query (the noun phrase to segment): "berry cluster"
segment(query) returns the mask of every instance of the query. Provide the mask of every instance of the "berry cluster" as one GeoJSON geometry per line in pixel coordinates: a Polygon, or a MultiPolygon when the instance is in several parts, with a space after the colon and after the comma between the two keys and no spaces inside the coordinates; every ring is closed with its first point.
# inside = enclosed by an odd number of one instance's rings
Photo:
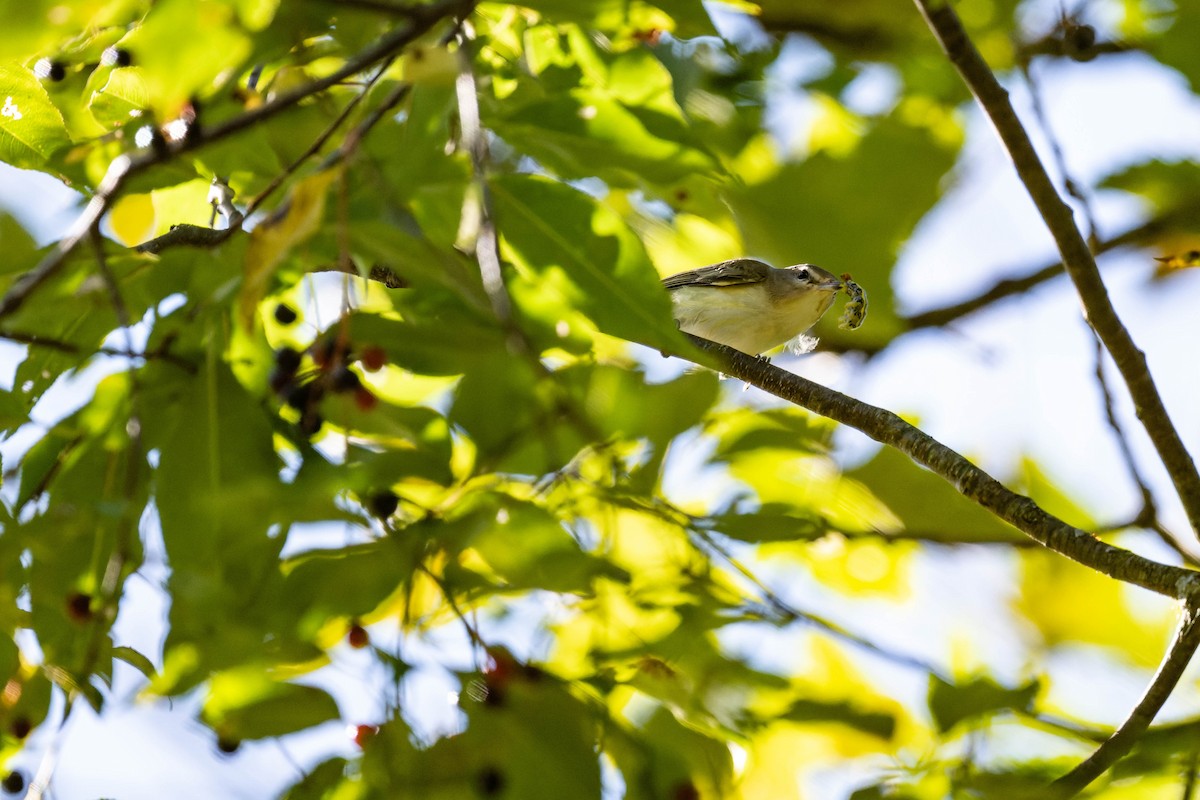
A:
{"type": "MultiPolygon", "coordinates": [[[[371,411],[379,400],[362,382],[358,373],[349,367],[356,359],[367,372],[377,371],[386,364],[386,355],[382,348],[369,345],[357,354],[344,334],[336,331],[313,341],[303,353],[285,345],[275,351],[275,365],[269,380],[270,387],[286,404],[300,413],[299,428],[307,437],[313,437],[319,432],[324,422],[319,410],[320,401],[327,394],[352,394],[356,405],[361,411],[371,411]],[[313,365],[311,369],[303,369],[306,354],[313,365]]],[[[282,324],[289,325],[297,320],[297,313],[284,303],[275,308],[275,319],[282,324]]]]}

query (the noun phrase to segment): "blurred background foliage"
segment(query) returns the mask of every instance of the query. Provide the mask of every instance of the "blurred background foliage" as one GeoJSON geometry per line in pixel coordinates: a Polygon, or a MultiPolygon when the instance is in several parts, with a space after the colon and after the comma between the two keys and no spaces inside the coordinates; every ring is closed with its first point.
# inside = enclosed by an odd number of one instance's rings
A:
{"type": "MultiPolygon", "coordinates": [[[[872,297],[868,325],[852,334],[821,323],[821,348],[862,361],[919,327],[893,293],[892,267],[918,226],[946,198],[962,168],[970,100],[912,5],[881,1],[538,0],[470,8],[467,45],[453,44],[453,13],[471,5],[305,0],[34,0],[0,7],[0,158],[92,197],[115,159],[185,141],[187,149],[138,174],[105,218],[102,239],[76,248],[62,270],[0,324],[13,360],[0,406],[5,458],[0,547],[0,755],[11,767],[68,733],[63,714],[178,703],[234,761],[245,743],[352,726],[353,742],[329,734],[291,774],[247,788],[245,796],[451,798],[1032,797],[1105,736],[1104,723],[1067,699],[1050,666],[1075,657],[1117,672],[1153,667],[1168,638],[1171,610],[1029,543],[895,451],[879,450],[844,470],[832,423],[660,358],[656,349],[682,350],[658,276],[744,254],[852,273],[872,297]],[[923,615],[921,581],[940,579],[924,555],[942,548],[981,547],[1013,570],[1001,624],[1022,664],[998,671],[962,637],[911,648],[885,621],[923,615]],[[206,132],[331,74],[392,29],[420,23],[429,29],[399,54],[211,144],[206,132]],[[271,189],[242,231],[206,247],[133,248],[179,224],[208,225],[211,178],[227,181],[238,206],[271,189]],[[498,316],[470,252],[480,228],[474,200],[485,193],[496,225],[512,317],[498,316]],[[491,159],[477,184],[455,95],[463,59],[473,74],[491,159]],[[169,609],[165,622],[139,611],[128,589],[142,579],[169,609]],[[437,667],[456,702],[439,707],[417,675],[437,667]],[[163,630],[148,649],[122,640],[120,621],[163,630]],[[345,697],[367,691],[359,672],[379,683],[366,712],[345,697]],[[781,108],[803,101],[806,125],[784,125],[781,108]],[[135,669],[134,692],[113,690],[114,673],[135,669]],[[389,94],[399,104],[370,120],[389,94]]],[[[1043,1],[963,0],[954,5],[986,59],[1006,80],[1037,59],[1153,58],[1195,85],[1200,72],[1200,8],[1191,0],[1104,0],[1060,10],[1043,1]]],[[[1151,161],[1114,170],[1102,187],[1141,198],[1159,224],[1151,241],[1188,250],[1200,197],[1195,164],[1151,161]]],[[[1177,797],[1196,761],[1195,721],[1153,734],[1097,797],[1177,797]]],[[[1098,523],[1030,460],[1003,478],[1076,526],[1098,523]]],[[[0,215],[4,289],[55,248],[0,215]]],[[[969,271],[974,253],[944,269],[969,271]]]]}

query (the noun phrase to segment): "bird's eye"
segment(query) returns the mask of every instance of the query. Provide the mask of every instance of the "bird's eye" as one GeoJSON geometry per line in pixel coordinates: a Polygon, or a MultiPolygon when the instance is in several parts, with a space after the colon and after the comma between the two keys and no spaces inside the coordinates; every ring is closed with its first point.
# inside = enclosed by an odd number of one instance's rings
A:
{"type": "Polygon", "coordinates": [[[800,269],[795,271],[798,280],[805,281],[809,279],[810,275],[808,269],[800,269]]]}

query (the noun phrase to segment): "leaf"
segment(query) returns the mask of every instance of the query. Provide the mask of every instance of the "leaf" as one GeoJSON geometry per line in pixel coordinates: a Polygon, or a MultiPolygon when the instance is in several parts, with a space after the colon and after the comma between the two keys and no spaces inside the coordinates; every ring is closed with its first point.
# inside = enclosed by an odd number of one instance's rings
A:
{"type": "Polygon", "coordinates": [[[14,62],[0,61],[0,159],[14,166],[31,169],[45,169],[52,157],[69,143],[69,137],[62,117],[33,73],[14,62]]]}
{"type": "Polygon", "coordinates": [[[323,217],[326,191],[338,173],[335,169],[322,171],[299,181],[292,188],[287,199],[276,212],[256,226],[251,234],[245,262],[244,280],[239,298],[239,317],[244,329],[248,331],[254,329],[258,303],[265,297],[275,270],[292,248],[309,237],[318,229],[323,217]]]}
{"type": "Polygon", "coordinates": [[[149,658],[132,647],[124,646],[114,646],[112,650],[113,657],[125,662],[136,669],[149,680],[154,680],[157,674],[157,670],[149,658]]]}
{"type": "Polygon", "coordinates": [[[884,712],[862,710],[848,701],[824,701],[808,699],[794,701],[781,718],[795,722],[831,722],[843,724],[865,733],[884,739],[891,739],[895,733],[897,721],[894,715],[884,712]]]}
{"type": "Polygon", "coordinates": [[[1016,688],[1006,688],[986,677],[976,678],[965,683],[953,684],[944,681],[936,675],[931,675],[928,699],[928,704],[938,730],[944,734],[963,721],[1002,711],[1028,711],[1041,688],[1039,681],[1035,680],[1016,688]]]}
{"type": "Polygon", "coordinates": [[[282,796],[282,800],[327,800],[331,792],[342,779],[349,761],[341,757],[332,757],[307,770],[305,776],[282,796]]]}
{"type": "Polygon", "coordinates": [[[599,177],[616,186],[639,186],[644,180],[667,186],[695,172],[706,172],[717,167],[712,158],[688,141],[688,129],[678,116],[655,109],[628,107],[600,93],[578,90],[572,93],[529,104],[497,121],[496,127],[505,137],[523,142],[523,149],[565,178],[599,177]]]}
{"type": "Polygon", "coordinates": [[[1055,554],[1038,549],[1021,552],[1020,592],[1012,598],[1015,608],[1039,636],[1045,647],[1055,647],[1072,643],[1096,645],[1108,649],[1121,658],[1142,667],[1151,668],[1158,662],[1169,638],[1175,611],[1173,604],[1165,598],[1134,596],[1129,587],[1104,575],[1085,568],[1055,554]]]}
{"type": "Polygon", "coordinates": [[[994,515],[962,496],[941,478],[913,462],[907,456],[884,446],[870,461],[847,473],[845,477],[861,482],[903,522],[903,530],[890,535],[907,535],[935,541],[971,543],[976,542],[1026,542],[1024,535],[994,515]]]}
{"type": "Polygon", "coordinates": [[[793,505],[768,503],[753,511],[741,513],[729,512],[701,519],[702,526],[737,540],[752,543],[814,540],[824,536],[828,529],[824,520],[817,515],[801,515],[793,505]]]}
{"type": "Polygon", "coordinates": [[[163,0],[154,4],[145,16],[117,45],[131,54],[155,117],[164,122],[178,117],[182,108],[191,98],[208,98],[219,83],[240,66],[251,52],[251,41],[240,24],[232,4],[189,0],[163,0]]]}
{"type": "Polygon", "coordinates": [[[365,618],[409,579],[415,566],[415,553],[409,552],[397,541],[387,539],[381,541],[349,546],[334,550],[315,550],[289,560],[284,566],[286,577],[283,589],[284,596],[290,598],[285,610],[288,617],[294,617],[302,627],[300,635],[306,638],[315,636],[319,627],[332,617],[365,618]]]}
{"type": "Polygon", "coordinates": [[[212,678],[202,713],[205,722],[223,735],[239,740],[283,736],[329,721],[338,719],[340,715],[336,703],[325,691],[314,687],[276,681],[252,667],[218,673],[212,678]]]}
{"type": "Polygon", "coordinates": [[[602,30],[614,31],[623,29],[646,30],[653,28],[674,29],[678,24],[680,36],[711,35],[715,32],[706,12],[696,0],[654,0],[650,2],[622,0],[526,0],[519,5],[534,9],[555,22],[575,22],[602,30]]]}
{"type": "Polygon", "coordinates": [[[0,212],[0,247],[3,247],[5,257],[0,262],[0,275],[23,272],[30,268],[37,254],[37,246],[32,236],[9,214],[0,212]]]}
{"type": "Polygon", "coordinates": [[[112,69],[104,86],[92,93],[88,107],[97,123],[107,128],[117,128],[142,117],[150,102],[150,96],[142,76],[142,69],[135,67],[112,69]]]}
{"type": "Polygon", "coordinates": [[[109,214],[109,224],[114,234],[120,242],[131,247],[149,239],[154,231],[155,215],[154,202],[149,194],[135,194],[120,197],[109,214]]]}
{"type": "MultiPolygon", "coordinates": [[[[1150,47],[1151,52],[1163,63],[1178,70],[1188,81],[1193,92],[1200,90],[1200,59],[1191,44],[1200,36],[1200,14],[1196,14],[1196,9],[1186,4],[1181,4],[1176,7],[1172,26],[1150,47]]],[[[1161,21],[1156,20],[1153,27],[1161,29],[1161,21]]]]}
{"type": "Polygon", "coordinates": [[[561,287],[561,303],[578,308],[593,320],[602,332],[661,349],[684,351],[686,346],[672,321],[669,300],[639,241],[619,217],[581,192],[555,181],[527,175],[507,175],[492,180],[498,228],[503,238],[504,255],[543,280],[557,281],[561,287]]]}
{"type": "Polygon", "coordinates": [[[474,550],[498,573],[507,588],[524,589],[542,589],[555,592],[588,593],[595,578],[602,576],[620,580],[629,578],[624,571],[582,550],[580,546],[568,533],[559,519],[544,510],[529,504],[506,503],[497,510],[493,523],[483,528],[466,543],[474,550]]]}

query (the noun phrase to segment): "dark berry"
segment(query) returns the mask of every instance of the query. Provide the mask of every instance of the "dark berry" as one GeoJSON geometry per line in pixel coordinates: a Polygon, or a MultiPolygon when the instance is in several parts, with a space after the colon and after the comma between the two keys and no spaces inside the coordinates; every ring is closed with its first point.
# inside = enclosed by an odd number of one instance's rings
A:
{"type": "Polygon", "coordinates": [[[285,401],[286,405],[303,412],[307,410],[315,399],[319,398],[319,391],[314,383],[310,382],[301,384],[293,385],[288,391],[285,397],[285,401]]]}
{"type": "Polygon", "coordinates": [[[698,790],[693,783],[689,781],[677,785],[673,788],[670,796],[672,800],[700,800],[700,795],[698,790]]]}
{"type": "Polygon", "coordinates": [[[325,340],[316,342],[311,348],[313,359],[317,366],[323,369],[328,368],[334,360],[335,353],[337,350],[337,341],[333,337],[325,340]]]}
{"type": "Polygon", "coordinates": [[[37,78],[54,82],[62,81],[66,75],[66,70],[64,64],[60,61],[48,58],[42,58],[37,61],[33,68],[34,73],[37,78]]]}
{"type": "Polygon", "coordinates": [[[477,786],[480,794],[485,797],[494,797],[504,790],[506,781],[502,772],[494,766],[488,766],[481,770],[477,778],[477,786]]]}
{"type": "Polygon", "coordinates": [[[366,742],[377,734],[380,727],[376,725],[360,724],[355,726],[355,730],[353,738],[354,742],[360,749],[365,747],[366,742]]]}
{"type": "Polygon", "coordinates": [[[296,322],[298,318],[296,311],[286,304],[280,303],[275,307],[274,316],[277,322],[283,325],[290,325],[296,322]]]}
{"type": "Polygon", "coordinates": [[[355,402],[357,407],[364,412],[368,412],[374,409],[378,404],[378,399],[374,394],[364,387],[359,386],[355,392],[355,402]]]}
{"type": "Polygon", "coordinates": [[[313,411],[304,414],[300,420],[299,427],[302,433],[311,438],[319,432],[324,423],[323,418],[317,412],[313,411]]]}
{"type": "Polygon", "coordinates": [[[371,514],[380,519],[387,519],[391,517],[397,509],[399,504],[399,499],[397,495],[390,491],[385,491],[373,495],[368,498],[367,507],[371,514]]]}
{"type": "Polygon", "coordinates": [[[358,623],[354,623],[350,627],[347,634],[347,642],[352,648],[359,649],[367,647],[370,642],[369,632],[358,623]]]}
{"type": "Polygon", "coordinates": [[[14,770],[6,775],[0,783],[0,787],[5,792],[9,794],[17,794],[22,793],[25,788],[25,777],[21,772],[14,770]]]}
{"type": "Polygon", "coordinates": [[[290,374],[294,374],[301,364],[302,357],[300,353],[289,347],[284,346],[275,351],[275,362],[280,371],[290,374]]]}
{"type": "Polygon", "coordinates": [[[26,716],[17,716],[12,719],[9,726],[9,733],[15,738],[20,740],[26,738],[32,730],[32,723],[26,716]]]}
{"type": "Polygon", "coordinates": [[[92,616],[92,598],[89,594],[78,592],[72,592],[67,597],[66,604],[68,617],[77,622],[84,622],[89,620],[92,616]]]}
{"type": "Polygon", "coordinates": [[[277,367],[270,374],[268,380],[269,385],[272,391],[278,394],[281,394],[292,385],[293,380],[295,376],[294,372],[287,372],[277,367]]]}
{"type": "Polygon", "coordinates": [[[228,755],[235,753],[239,750],[241,744],[240,740],[228,735],[219,735],[216,744],[218,750],[222,753],[228,755]]]}
{"type": "Polygon", "coordinates": [[[112,46],[105,49],[101,56],[101,64],[107,66],[126,67],[131,65],[132,61],[132,54],[127,50],[116,46],[112,46]]]}
{"type": "Polygon", "coordinates": [[[1094,27],[1090,25],[1076,25],[1069,28],[1068,33],[1070,40],[1070,46],[1073,51],[1077,53],[1091,49],[1095,45],[1096,39],[1096,31],[1094,27]]]}
{"type": "Polygon", "coordinates": [[[355,391],[361,387],[361,381],[357,373],[343,365],[338,367],[331,373],[331,387],[336,392],[342,392],[355,391]]]}
{"type": "Polygon", "coordinates": [[[374,372],[379,370],[386,364],[387,360],[386,352],[383,348],[376,345],[372,345],[365,348],[362,353],[361,360],[364,369],[369,372],[374,372]]]}

